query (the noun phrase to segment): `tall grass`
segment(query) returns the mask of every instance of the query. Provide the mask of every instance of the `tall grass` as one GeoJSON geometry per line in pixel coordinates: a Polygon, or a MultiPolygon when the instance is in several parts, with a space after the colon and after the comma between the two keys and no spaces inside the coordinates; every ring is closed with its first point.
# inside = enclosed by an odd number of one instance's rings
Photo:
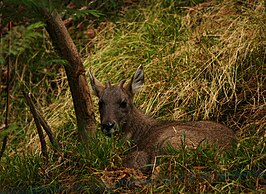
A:
{"type": "MultiPolygon", "coordinates": [[[[7,190],[24,186],[42,189],[51,189],[55,192],[72,191],[101,192],[121,192],[127,190],[134,192],[158,193],[163,192],[178,193],[191,192],[263,192],[266,188],[265,176],[266,162],[265,146],[266,130],[266,75],[265,58],[266,22],[264,1],[258,0],[251,3],[231,0],[223,1],[209,1],[198,4],[186,4],[187,1],[160,0],[151,0],[144,3],[140,2],[131,7],[115,22],[105,22],[101,30],[95,29],[96,36],[87,47],[92,47],[84,61],[86,68],[91,68],[99,80],[103,81],[110,80],[114,83],[122,79],[130,78],[140,63],[144,66],[146,86],[142,92],[136,96],[135,103],[144,112],[160,119],[191,120],[205,119],[218,121],[225,124],[237,132],[238,142],[232,151],[222,152],[215,148],[204,149],[200,147],[194,150],[176,149],[169,148],[169,154],[157,157],[152,184],[137,183],[137,187],[124,187],[111,190],[106,182],[129,176],[130,172],[117,171],[121,176],[112,177],[115,173],[107,173],[121,166],[122,157],[128,152],[128,142],[117,141],[116,136],[112,139],[105,137],[99,132],[97,138],[91,140],[91,148],[88,153],[80,146],[76,138],[76,127],[73,108],[69,91],[66,91],[66,78],[61,74],[62,84],[59,88],[60,94],[50,105],[43,109],[45,117],[54,130],[58,140],[63,149],[60,157],[51,151],[49,161],[45,164],[40,156],[40,150],[37,136],[33,131],[33,122],[27,125],[26,140],[22,140],[10,148],[1,162],[0,175],[0,188],[7,190]]],[[[134,179],[135,173],[129,177],[134,179]]],[[[95,106],[97,116],[99,115],[95,106]]]]}

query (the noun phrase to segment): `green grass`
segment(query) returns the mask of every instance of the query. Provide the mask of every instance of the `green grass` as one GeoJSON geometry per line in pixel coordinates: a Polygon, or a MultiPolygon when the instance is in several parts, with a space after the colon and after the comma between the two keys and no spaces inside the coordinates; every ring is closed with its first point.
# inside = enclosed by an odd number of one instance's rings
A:
{"type": "MultiPolygon", "coordinates": [[[[121,168],[122,158],[127,154],[130,144],[116,138],[107,138],[100,131],[96,137],[91,139],[90,149],[86,150],[80,145],[77,139],[74,111],[65,76],[61,68],[56,69],[58,75],[46,76],[41,70],[32,81],[28,80],[25,84],[32,90],[42,107],[45,118],[53,129],[62,148],[59,156],[51,150],[47,163],[41,158],[39,142],[31,116],[23,101],[18,103],[17,111],[12,112],[12,119],[19,125],[10,136],[9,144],[0,166],[0,192],[22,190],[32,193],[47,191],[56,192],[74,192],[81,191],[89,193],[101,192],[111,192],[174,193],[245,193],[249,192],[263,193],[266,189],[266,150],[265,146],[266,130],[266,73],[265,58],[266,22],[264,2],[260,0],[249,3],[238,1],[211,1],[200,4],[184,4],[188,1],[165,1],[151,0],[144,3],[136,3],[114,21],[109,21],[102,24],[103,28],[95,28],[96,36],[88,45],[91,49],[84,58],[86,69],[91,68],[98,79],[104,82],[109,79],[114,83],[122,79],[130,78],[140,63],[144,66],[146,86],[142,92],[136,96],[135,103],[144,112],[161,119],[190,120],[208,119],[221,122],[236,131],[238,142],[232,150],[223,153],[215,147],[199,148],[192,150],[181,149],[177,150],[170,148],[167,155],[157,157],[152,184],[137,183],[136,188],[126,184],[119,188],[107,187],[106,180],[118,184],[122,175],[131,180],[145,178],[121,168]],[[113,177],[115,171],[121,176],[113,177]],[[51,88],[51,81],[56,87],[51,88]]],[[[19,101],[21,96],[14,92],[14,100],[19,101]]],[[[99,122],[99,114],[96,109],[97,118],[99,122]]],[[[18,58],[23,64],[24,58],[18,58]]],[[[23,70],[16,73],[21,76],[23,70]]]]}

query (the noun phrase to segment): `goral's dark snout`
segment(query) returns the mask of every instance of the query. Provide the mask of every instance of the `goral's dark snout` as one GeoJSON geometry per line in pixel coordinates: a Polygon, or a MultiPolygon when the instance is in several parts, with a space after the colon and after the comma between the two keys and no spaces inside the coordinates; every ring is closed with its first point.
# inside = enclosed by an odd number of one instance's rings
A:
{"type": "Polygon", "coordinates": [[[115,123],[113,122],[109,122],[101,124],[101,128],[104,133],[108,136],[111,136],[114,132],[115,134],[116,129],[115,131],[115,123]]]}

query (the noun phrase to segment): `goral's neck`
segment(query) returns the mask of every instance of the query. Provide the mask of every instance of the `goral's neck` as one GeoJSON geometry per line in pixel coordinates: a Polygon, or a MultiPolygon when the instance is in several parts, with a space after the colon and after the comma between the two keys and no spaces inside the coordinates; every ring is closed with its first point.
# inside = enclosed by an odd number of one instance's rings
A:
{"type": "Polygon", "coordinates": [[[129,118],[127,124],[126,122],[125,131],[126,137],[127,139],[131,139],[137,144],[151,132],[150,129],[151,131],[152,126],[154,126],[159,123],[159,121],[151,117],[146,115],[140,111],[136,108],[135,107],[132,111],[130,119],[129,118]]]}

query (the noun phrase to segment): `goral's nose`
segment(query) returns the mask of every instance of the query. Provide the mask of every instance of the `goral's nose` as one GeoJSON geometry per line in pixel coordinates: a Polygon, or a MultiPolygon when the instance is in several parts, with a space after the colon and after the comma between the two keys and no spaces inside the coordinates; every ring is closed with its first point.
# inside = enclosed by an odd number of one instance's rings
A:
{"type": "Polygon", "coordinates": [[[115,123],[113,122],[109,122],[107,123],[101,124],[101,129],[106,132],[108,133],[112,132],[111,131],[114,127],[115,123]]]}

